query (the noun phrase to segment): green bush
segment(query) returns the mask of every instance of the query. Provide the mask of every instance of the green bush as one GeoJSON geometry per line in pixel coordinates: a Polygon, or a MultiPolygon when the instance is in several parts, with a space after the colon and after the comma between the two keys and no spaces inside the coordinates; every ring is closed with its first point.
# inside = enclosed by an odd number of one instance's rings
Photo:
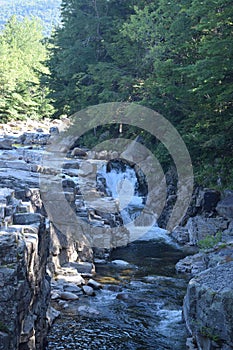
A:
{"type": "Polygon", "coordinates": [[[205,238],[201,239],[198,243],[198,247],[201,249],[208,249],[213,248],[216,244],[220,242],[222,238],[222,234],[221,232],[217,232],[215,236],[211,235],[207,235],[205,238]]]}

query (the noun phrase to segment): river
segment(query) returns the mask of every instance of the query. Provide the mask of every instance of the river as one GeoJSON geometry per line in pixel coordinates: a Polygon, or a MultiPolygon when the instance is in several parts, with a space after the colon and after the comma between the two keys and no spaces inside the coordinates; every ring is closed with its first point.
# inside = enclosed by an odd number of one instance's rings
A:
{"type": "MultiPolygon", "coordinates": [[[[182,318],[182,304],[188,281],[187,276],[177,274],[175,270],[175,263],[188,254],[167,235],[166,231],[155,226],[138,240],[134,241],[125,247],[119,247],[111,251],[108,261],[97,262],[95,279],[103,285],[103,289],[96,292],[94,297],[80,296],[79,300],[73,303],[72,307],[67,309],[52,327],[48,337],[48,350],[68,349],[107,350],[144,350],[185,349],[186,331],[182,318]],[[77,311],[81,306],[85,307],[81,315],[77,311]]],[[[110,172],[105,165],[98,175],[97,180],[106,186],[106,194],[119,199],[122,217],[125,225],[142,211],[144,201],[140,193],[136,175],[128,165],[113,162],[110,172]]]]}
{"type": "MultiPolygon", "coordinates": [[[[166,240],[158,234],[158,238],[148,241],[136,241],[125,247],[115,249],[110,256],[109,263],[102,263],[96,264],[96,274],[95,279],[103,283],[103,289],[97,292],[96,296],[80,299],[78,303],[89,306],[100,313],[96,315],[85,315],[81,316],[68,313],[56,321],[51,330],[48,339],[48,350],[67,349],[97,349],[101,350],[108,349],[150,350],[175,349],[180,350],[185,349],[186,333],[185,326],[182,320],[182,303],[187,284],[187,276],[175,273],[175,263],[187,254],[169,239],[166,240]],[[126,261],[130,264],[125,264],[122,260],[126,261]]],[[[160,230],[153,228],[156,232],[160,230]]]]}

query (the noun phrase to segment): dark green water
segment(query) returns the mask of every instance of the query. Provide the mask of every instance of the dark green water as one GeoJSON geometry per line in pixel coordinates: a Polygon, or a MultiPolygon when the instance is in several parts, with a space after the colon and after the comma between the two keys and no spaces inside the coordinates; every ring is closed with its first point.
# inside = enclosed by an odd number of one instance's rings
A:
{"type": "Polygon", "coordinates": [[[127,261],[131,265],[123,266],[112,264],[97,264],[96,268],[97,274],[94,278],[102,282],[105,288],[97,292],[95,297],[83,297],[73,305],[73,312],[62,316],[53,326],[48,339],[49,343],[47,349],[97,349],[102,350],[106,349],[139,350],[185,349],[186,332],[182,317],[182,303],[188,281],[186,276],[175,274],[175,263],[187,254],[171,242],[166,241],[159,237],[152,241],[139,241],[132,243],[127,247],[115,249],[110,256],[111,261],[118,259],[127,261]],[[100,314],[91,316],[87,313],[81,316],[74,312],[81,305],[94,308],[100,314]]]}

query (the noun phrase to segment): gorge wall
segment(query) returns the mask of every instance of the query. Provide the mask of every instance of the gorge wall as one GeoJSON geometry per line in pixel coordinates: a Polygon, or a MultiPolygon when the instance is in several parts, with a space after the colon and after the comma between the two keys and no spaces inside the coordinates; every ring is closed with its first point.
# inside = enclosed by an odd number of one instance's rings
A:
{"type": "Polygon", "coordinates": [[[16,200],[14,190],[2,188],[0,192],[1,227],[0,234],[0,283],[1,287],[0,304],[0,312],[1,316],[0,327],[0,349],[4,350],[27,349],[42,349],[45,344],[47,331],[46,313],[49,305],[50,289],[50,280],[46,272],[46,268],[49,251],[50,237],[48,227],[46,228],[45,217],[30,210],[31,207],[30,202],[24,203],[20,201],[16,200]]]}

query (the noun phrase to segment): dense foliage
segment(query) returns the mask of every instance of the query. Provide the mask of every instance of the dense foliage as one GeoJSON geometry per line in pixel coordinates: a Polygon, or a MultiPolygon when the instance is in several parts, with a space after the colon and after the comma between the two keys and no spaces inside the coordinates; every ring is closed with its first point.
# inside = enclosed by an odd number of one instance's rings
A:
{"type": "Polygon", "coordinates": [[[32,16],[41,19],[43,26],[43,32],[45,35],[49,35],[53,27],[58,25],[60,22],[60,8],[61,0],[0,0],[0,29],[3,29],[6,23],[12,15],[17,15],[17,20],[22,20],[26,17],[30,17],[32,16]]]}
{"type": "Polygon", "coordinates": [[[42,27],[39,21],[35,19],[30,20],[26,18],[22,21],[18,21],[14,15],[8,22],[3,30],[0,34],[0,121],[5,121],[9,119],[24,119],[27,117],[40,117],[47,116],[51,113],[52,109],[46,97],[47,93],[46,87],[41,85],[41,76],[49,73],[48,69],[45,64],[47,56],[47,51],[45,46],[42,42],[42,27]]]}
{"type": "Polygon", "coordinates": [[[169,2],[162,0],[155,1],[77,0],[62,0],[62,15],[63,27],[58,29],[53,37],[54,48],[51,55],[50,68],[52,73],[50,86],[58,113],[71,113],[93,104],[115,101],[133,101],[155,109],[169,119],[179,131],[188,145],[195,167],[197,179],[203,183],[215,185],[228,185],[232,183],[233,125],[232,105],[233,89],[233,7],[230,0],[203,1],[191,0],[176,0],[169,2]]]}

